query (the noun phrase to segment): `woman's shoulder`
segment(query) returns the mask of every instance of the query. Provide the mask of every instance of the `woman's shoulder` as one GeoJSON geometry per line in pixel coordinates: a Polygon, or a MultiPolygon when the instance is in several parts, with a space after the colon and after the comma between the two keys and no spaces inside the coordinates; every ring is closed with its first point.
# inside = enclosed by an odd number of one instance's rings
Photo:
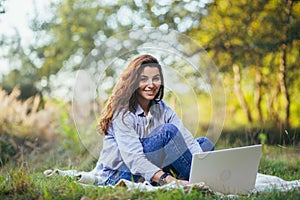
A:
{"type": "Polygon", "coordinates": [[[126,122],[128,120],[132,120],[132,119],[134,115],[133,113],[129,111],[124,108],[118,111],[119,112],[114,112],[113,117],[113,121],[122,119],[123,121],[125,118],[126,122]]]}

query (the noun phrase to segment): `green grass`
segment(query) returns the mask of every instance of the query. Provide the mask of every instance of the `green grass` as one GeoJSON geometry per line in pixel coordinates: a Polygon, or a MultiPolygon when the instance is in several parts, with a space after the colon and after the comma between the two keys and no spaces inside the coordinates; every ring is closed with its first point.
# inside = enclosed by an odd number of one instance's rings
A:
{"type": "Polygon", "coordinates": [[[182,199],[186,198],[193,199],[197,199],[202,197],[206,194],[194,191],[188,194],[185,193],[179,190],[152,192],[144,192],[136,191],[128,192],[124,187],[112,188],[100,188],[92,186],[83,186],[74,182],[71,178],[56,176],[47,178],[40,172],[31,172],[24,169],[13,169],[5,174],[0,176],[1,186],[0,199],[79,199],[83,198],[88,199],[167,199],[182,199]]]}
{"type": "MultiPolygon", "coordinates": [[[[165,190],[153,192],[129,191],[122,187],[112,188],[101,188],[93,186],[83,186],[76,183],[73,179],[65,177],[59,176],[46,177],[42,172],[48,168],[51,162],[42,158],[31,163],[31,157],[26,161],[10,162],[0,169],[0,199],[115,199],[191,199],[226,199],[226,198],[206,193],[195,189],[191,191],[173,190],[167,191],[165,190]]],[[[286,180],[291,180],[300,179],[300,164],[299,151],[295,148],[288,149],[272,146],[265,146],[260,163],[259,172],[278,176],[286,180]]],[[[241,196],[237,199],[299,199],[300,193],[300,188],[286,192],[273,191],[255,194],[248,196],[241,196]]],[[[63,168],[63,165],[69,169],[77,167],[76,163],[73,159],[78,160],[83,159],[84,154],[77,157],[67,154],[71,157],[69,161],[65,161],[65,157],[61,158],[61,163],[56,162],[56,167],[63,168]],[[69,163],[68,167],[65,163],[69,163]]],[[[78,170],[87,170],[87,166],[93,165],[93,160],[78,168],[78,170]]]]}
{"type": "Polygon", "coordinates": [[[263,149],[262,156],[260,161],[259,172],[266,174],[277,176],[278,176],[286,180],[291,180],[300,179],[300,156],[299,158],[300,148],[298,147],[288,148],[284,148],[277,146],[267,146],[265,145],[263,149]]]}

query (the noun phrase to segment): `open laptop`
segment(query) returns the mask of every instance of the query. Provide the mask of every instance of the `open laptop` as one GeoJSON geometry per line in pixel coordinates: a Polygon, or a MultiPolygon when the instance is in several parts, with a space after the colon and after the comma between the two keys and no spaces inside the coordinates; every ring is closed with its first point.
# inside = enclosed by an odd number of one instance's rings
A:
{"type": "Polygon", "coordinates": [[[225,194],[245,194],[255,187],[255,183],[259,164],[262,145],[254,145],[248,146],[212,151],[208,152],[203,152],[193,155],[189,183],[196,183],[203,182],[210,187],[213,191],[218,192],[225,194]]]}

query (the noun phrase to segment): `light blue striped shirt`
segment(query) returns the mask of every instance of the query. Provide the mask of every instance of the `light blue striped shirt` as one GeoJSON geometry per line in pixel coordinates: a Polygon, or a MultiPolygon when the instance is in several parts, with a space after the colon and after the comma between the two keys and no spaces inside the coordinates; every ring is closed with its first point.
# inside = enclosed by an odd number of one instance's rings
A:
{"type": "Polygon", "coordinates": [[[103,140],[103,148],[99,159],[97,165],[93,171],[102,181],[103,184],[115,170],[121,170],[120,167],[125,164],[130,170],[132,174],[143,176],[149,182],[155,173],[160,170],[160,168],[151,163],[146,157],[143,151],[143,147],[141,143],[140,139],[148,136],[151,131],[160,125],[167,123],[172,123],[177,127],[182,134],[188,147],[192,154],[197,153],[202,151],[198,143],[193,136],[184,126],[182,122],[174,111],[166,105],[164,101],[161,101],[152,105],[147,116],[139,105],[135,113],[127,112],[124,117],[122,112],[118,115],[114,117],[112,127],[109,127],[108,133],[103,140]]]}

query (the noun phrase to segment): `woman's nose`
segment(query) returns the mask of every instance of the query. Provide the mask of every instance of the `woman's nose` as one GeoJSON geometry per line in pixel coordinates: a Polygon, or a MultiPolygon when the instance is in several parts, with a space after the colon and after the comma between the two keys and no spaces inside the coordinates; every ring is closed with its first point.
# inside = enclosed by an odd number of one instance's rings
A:
{"type": "Polygon", "coordinates": [[[153,80],[149,79],[146,84],[147,84],[147,86],[151,85],[152,87],[154,85],[153,80]]]}

